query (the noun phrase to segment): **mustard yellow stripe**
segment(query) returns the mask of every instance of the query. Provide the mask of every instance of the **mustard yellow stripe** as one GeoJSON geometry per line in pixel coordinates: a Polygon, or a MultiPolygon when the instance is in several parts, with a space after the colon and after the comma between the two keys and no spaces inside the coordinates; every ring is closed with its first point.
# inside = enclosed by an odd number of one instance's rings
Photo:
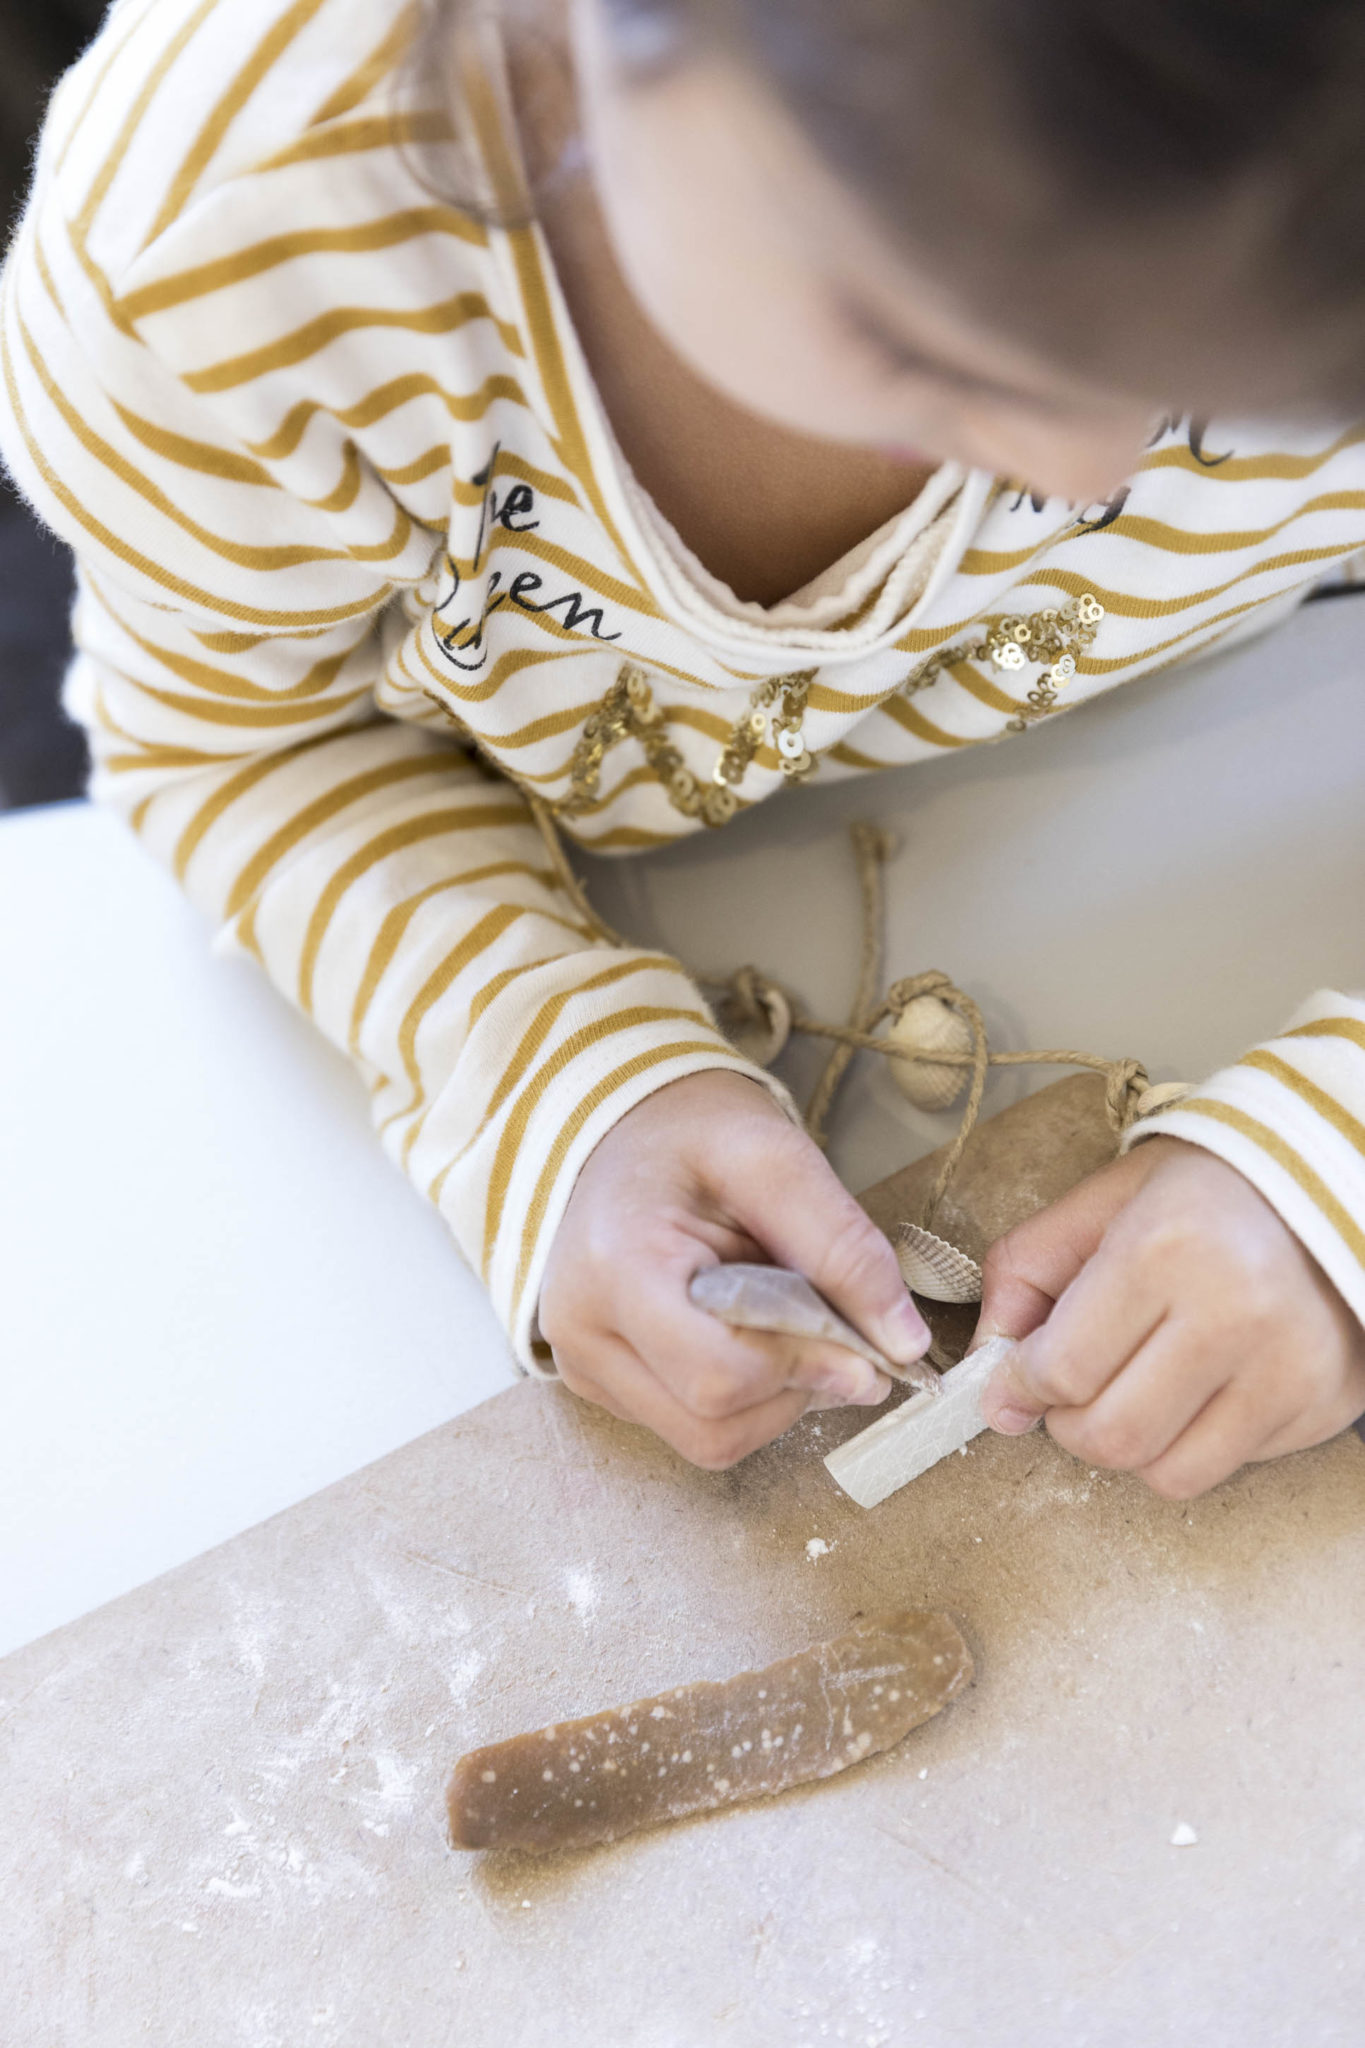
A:
{"type": "Polygon", "coordinates": [[[487,1008],[518,978],[563,960],[565,954],[558,952],[553,955],[522,961],[500,972],[472,995],[469,1008],[469,1016],[471,1029],[487,1008]]]}
{"type": "Polygon", "coordinates": [[[1365,1051],[1365,1024],[1352,1017],[1332,1017],[1317,1020],[1298,1026],[1281,1035],[1289,1038],[1308,1037],[1335,1037],[1347,1040],[1365,1051]]]}
{"type": "Polygon", "coordinates": [[[1327,1122],[1360,1153],[1365,1157],[1365,1124],[1348,1112],[1341,1103],[1285,1060],[1270,1052],[1258,1049],[1245,1054],[1238,1064],[1267,1074],[1293,1093],[1327,1122]]]}
{"type": "MultiPolygon", "coordinates": [[[[300,229],[250,244],[223,257],[169,275],[122,296],[118,302],[127,319],[134,322],[254,278],[290,262],[316,254],[360,254],[397,247],[426,235],[448,235],[466,242],[482,243],[482,233],[472,222],[449,206],[437,204],[404,210],[347,226],[300,229]]],[[[521,354],[520,337],[508,323],[498,323],[507,347],[521,354]]]]}
{"type": "Polygon", "coordinates": [[[592,707],[580,704],[563,707],[555,712],[546,714],[511,732],[483,735],[484,744],[499,751],[533,746],[545,739],[556,737],[579,726],[582,722],[585,710],[592,707]]]}
{"type": "Polygon", "coordinates": [[[70,227],[71,242],[78,261],[116,324],[126,328],[107,278],[91,256],[88,247],[91,231],[135,135],[142,126],[154,100],[173,67],[218,4],[218,0],[201,0],[200,6],[184,20],[162,50],[130,104],[111,147],[103,161],[70,227]]]}
{"type": "Polygon", "coordinates": [[[926,718],[904,697],[892,694],[879,707],[882,712],[915,738],[940,747],[955,749],[975,744],[974,740],[952,734],[934,724],[926,718]]]}
{"type": "Polygon", "coordinates": [[[1035,559],[1039,552],[1056,544],[1068,530],[1064,527],[1049,535],[1042,536],[1035,545],[1010,551],[1003,551],[972,548],[965,552],[958,565],[959,573],[970,576],[993,576],[1011,573],[1035,559]]]}
{"type": "MultiPolygon", "coordinates": [[[[62,299],[48,261],[36,219],[30,231],[29,242],[38,274],[49,299],[63,326],[70,327],[62,299]]],[[[17,293],[15,301],[17,307],[17,293]]]]}
{"type": "Polygon", "coordinates": [[[360,492],[363,474],[361,457],[354,441],[348,439],[344,442],[341,475],[331,492],[322,497],[304,500],[311,508],[332,515],[338,515],[350,509],[360,492]]]}
{"type": "Polygon", "coordinates": [[[124,615],[99,578],[92,574],[88,578],[104,609],[131,641],[170,673],[214,696],[270,707],[285,703],[308,702],[325,695],[354,651],[352,646],[314,663],[299,682],[286,689],[272,689],[229,671],[214,667],[159,644],[137,631],[124,615]]]}
{"type": "MultiPolygon", "coordinates": [[[[504,231],[515,272],[537,369],[552,414],[563,460],[589,499],[599,521],[631,578],[643,588],[644,581],[607,509],[590,457],[552,311],[552,299],[547,279],[548,253],[535,225],[514,225],[504,231]]],[[[514,138],[506,124],[492,81],[480,62],[465,65],[463,82],[480,149],[505,216],[525,218],[530,211],[514,138]]]]}
{"type": "MultiPolygon", "coordinates": [[[[626,792],[646,784],[659,785],[659,778],[655,770],[643,760],[633,767],[613,785],[609,793],[576,807],[573,814],[573,828],[580,832],[586,819],[599,817],[611,809],[626,792]]],[[[558,769],[547,774],[518,774],[517,782],[539,786],[562,779],[568,772],[566,765],[562,764],[558,769]]],[[[748,809],[750,805],[741,800],[740,809],[748,809]]]]}
{"type": "Polygon", "coordinates": [[[1265,545],[1299,521],[1318,513],[1365,510],[1365,491],[1336,491],[1311,498],[1271,525],[1262,528],[1207,532],[1178,528],[1166,522],[1138,514],[1124,513],[1096,538],[1128,539],[1167,553],[1194,555],[1240,552],[1265,545]]]}
{"type": "Polygon", "coordinates": [[[335,871],[320,894],[306,928],[298,970],[298,1005],[307,1015],[312,1012],[316,965],[332,921],[345,894],[369,871],[394,854],[429,840],[471,830],[487,829],[527,822],[524,805],[510,800],[504,803],[451,806],[390,826],[352,853],[335,871]]]}
{"type": "Polygon", "coordinates": [[[378,792],[418,778],[443,772],[440,754],[425,748],[421,753],[389,762],[341,782],[298,812],[264,842],[237,875],[227,898],[226,917],[237,916],[249,899],[257,895],[274,869],[302,842],[349,807],[378,792]]]}
{"type": "Polygon", "coordinates": [[[172,855],[173,870],[177,878],[183,881],[194,854],[211,828],[239,797],[248,793],[267,777],[335,737],[328,732],[254,758],[211,793],[195,812],[181,833],[172,855]]]}
{"type": "Polygon", "coordinates": [[[411,4],[404,8],[388,32],[357,68],[333,93],[314,116],[310,126],[319,127],[348,115],[375,91],[402,64],[410,49],[421,18],[419,6],[411,4]]]}
{"type": "Polygon", "coordinates": [[[397,112],[364,117],[312,129],[284,148],[265,158],[254,167],[259,175],[340,156],[366,153],[378,150],[452,140],[450,118],[436,108],[405,113],[397,112]]]}
{"type": "Polygon", "coordinates": [[[401,507],[395,506],[395,525],[388,541],[373,547],[345,549],[298,545],[252,546],[215,533],[186,514],[162,488],[129,462],[98,434],[66,397],[50,371],[21,314],[17,321],[31,366],[49,400],[86,453],[156,511],[221,559],[248,570],[272,571],[330,560],[390,560],[401,551],[412,531],[412,522],[401,507]]]}
{"type": "Polygon", "coordinates": [[[212,698],[186,696],[158,687],[147,680],[111,667],[111,672],[148,699],[203,724],[252,733],[265,733],[326,718],[334,734],[343,724],[342,714],[372,694],[368,681],[319,705],[315,702],[297,704],[231,703],[212,698]]]}
{"type": "MultiPolygon", "coordinates": [[[[476,1144],[529,1069],[567,1005],[579,998],[644,972],[661,970],[678,973],[678,962],[664,955],[647,954],[613,962],[610,966],[547,998],[528,1025],[502,1074],[474,1133],[442,1170],[427,1192],[431,1200],[438,1203],[446,1178],[476,1144]]],[[[684,1013],[689,1018],[698,1014],[690,1009],[684,1013]]]]}
{"type": "Polygon", "coordinates": [[[899,683],[876,694],[856,694],[835,690],[826,684],[816,681],[810,687],[806,700],[809,710],[844,716],[866,713],[876,709],[886,696],[893,694],[899,683]]]}
{"type": "Polygon", "coordinates": [[[460,975],[512,925],[530,913],[525,905],[502,904],[492,907],[434,969],[409,1006],[398,1032],[398,1051],[412,1096],[407,1108],[384,1119],[383,1130],[403,1115],[410,1115],[422,1106],[425,1096],[415,1049],[417,1033],[423,1021],[460,975]]]}
{"type": "Polygon", "coordinates": [[[192,749],[137,743],[139,751],[129,754],[101,754],[99,764],[102,771],[116,774],[137,772],[211,768],[222,766],[223,756],[192,749]]]}
{"type": "MultiPolygon", "coordinates": [[[[712,739],[725,743],[731,735],[733,723],[700,707],[680,704],[663,707],[666,724],[680,726],[695,730],[712,739]]],[[[776,760],[771,749],[759,748],[757,758],[767,751],[776,760]]]]}
{"type": "MultiPolygon", "coordinates": [[[[432,680],[463,704],[484,702],[497,694],[511,676],[525,668],[563,660],[565,651],[552,648],[531,648],[511,650],[496,658],[486,675],[477,683],[464,684],[458,681],[453,671],[448,672],[434,663],[424,644],[425,634],[418,633],[411,636],[410,644],[415,646],[419,659],[432,680]]],[[[423,688],[420,679],[410,675],[405,666],[404,673],[415,688],[423,688]]],[[[440,708],[452,715],[443,704],[440,708]]]]}
{"type": "MultiPolygon", "coordinates": [[[[625,583],[583,556],[528,529],[511,534],[499,528],[495,533],[486,552],[489,557],[497,550],[511,549],[556,568],[600,597],[653,617],[658,617],[657,607],[642,586],[625,583]]],[[[455,562],[462,577],[468,579],[476,573],[476,565],[467,559],[455,562]]]]}
{"type": "Polygon", "coordinates": [[[896,651],[914,654],[923,654],[937,651],[959,636],[971,631],[980,632],[980,614],[971,614],[955,622],[938,626],[909,629],[895,644],[896,651]]]}
{"type": "Polygon", "coordinates": [[[119,560],[163,587],[167,592],[222,616],[268,627],[291,629],[329,626],[375,611],[391,595],[394,585],[387,582],[352,604],[305,612],[270,611],[237,602],[194,585],[131,546],[94,516],[55,472],[34,435],[23,406],[7,331],[0,325],[0,354],[11,413],[18,425],[30,459],[48,491],[80,529],[119,560]]]}
{"type": "Polygon", "coordinates": [[[945,671],[966,693],[989,708],[999,713],[1014,715],[1021,709],[1019,702],[990,683],[984,674],[964,660],[950,664],[945,671]]]}
{"type": "Polygon", "coordinates": [[[895,764],[857,751],[845,743],[841,743],[829,750],[829,758],[853,769],[865,772],[877,772],[895,764]]]}
{"type": "Polygon", "coordinates": [[[500,398],[526,408],[522,387],[514,378],[498,373],[488,376],[473,394],[461,395],[450,391],[427,373],[407,373],[369,392],[347,408],[337,409],[311,399],[294,404],[274,433],[264,441],[250,444],[250,452],[264,461],[282,461],[296,450],[313,418],[323,414],[352,430],[363,430],[419,396],[433,396],[442,403],[449,417],[465,425],[482,419],[500,398]]]}
{"type": "Polygon", "coordinates": [[[1342,453],[1365,442],[1365,424],[1353,423],[1326,449],[1311,455],[1269,454],[1243,458],[1231,454],[1212,468],[1199,463],[1186,446],[1174,446],[1154,451],[1141,464],[1142,470],[1174,468],[1218,484],[1273,480],[1298,481],[1315,474],[1342,453]]]}
{"type": "MultiPolygon", "coordinates": [[[[406,1170],[409,1166],[412,1152],[425,1126],[430,1108],[424,1092],[419,1092],[418,1098],[407,1111],[401,1111],[387,1116],[379,1126],[381,1133],[402,1116],[407,1115],[411,1120],[404,1134],[400,1155],[400,1162],[406,1170]]],[[[528,909],[524,914],[537,916],[542,922],[558,926],[581,942],[590,943],[594,936],[593,929],[577,920],[561,916],[542,907],[532,911],[528,909]]]]}
{"type": "Polygon", "coordinates": [[[537,367],[551,409],[562,459],[588,498],[619,559],[637,585],[643,588],[646,581],[634,562],[609,511],[598,481],[578,414],[552,311],[550,296],[545,278],[542,246],[538,230],[524,227],[510,229],[508,238],[537,367]]]}
{"type": "Polygon", "coordinates": [[[536,1242],[556,1180],[573,1141],[595,1111],[623,1086],[668,1060],[702,1054],[714,1054],[717,1065],[738,1064],[738,1056],[730,1053],[719,1038],[675,1041],[652,1049],[624,1063],[589,1092],[566,1122],[548,1156],[525,1221],[522,1244],[513,1291],[513,1314],[519,1309],[536,1242]]]}
{"type": "MultiPolygon", "coordinates": [[[[409,925],[426,903],[440,894],[491,879],[514,875],[525,877],[552,891],[563,887],[557,876],[526,861],[502,860],[439,878],[392,907],[385,917],[374,940],[355,995],[348,1032],[348,1047],[353,1056],[361,1056],[360,1040],[371,1003],[409,925]]],[[[496,978],[500,981],[525,969],[519,966],[496,978]]],[[[471,1003],[471,1023],[475,1009],[471,1003]]]]}
{"type": "MultiPolygon", "coordinates": [[[[210,652],[228,655],[235,655],[252,651],[270,640],[272,636],[265,634],[250,634],[227,631],[217,632],[207,632],[192,629],[193,637],[210,652]]],[[[310,635],[289,636],[300,638],[318,636],[310,635]]]]}
{"type": "Polygon", "coordinates": [[[448,444],[436,444],[408,463],[388,468],[375,465],[375,474],[387,484],[402,487],[421,482],[450,465],[452,457],[448,444]]]}
{"type": "MultiPolygon", "coordinates": [[[[565,956],[561,955],[520,963],[497,976],[480,991],[471,1007],[470,1016],[471,1028],[483,1010],[513,981],[523,975],[562,961],[565,956]]],[[[446,1164],[429,1184],[426,1195],[432,1203],[439,1205],[445,1185],[449,1177],[487,1126],[490,1118],[485,1116],[473,1138],[446,1164]]],[[[651,966],[676,970],[678,964],[667,956],[642,956],[638,964],[642,967],[651,966]]],[[[579,987],[591,988],[598,985],[598,976],[579,987]]]]}
{"type": "Polygon", "coordinates": [[[1327,1185],[1275,1131],[1236,1108],[1208,1098],[1186,1098],[1173,1107],[1181,1114],[1197,1114],[1231,1129],[1253,1143],[1278,1164],[1331,1225],[1361,1265],[1365,1267],[1365,1232],[1327,1185]]]}
{"type": "MultiPolygon", "coordinates": [[[[153,11],[158,0],[147,0],[139,11],[129,5],[125,6],[126,21],[121,25],[123,31],[115,36],[111,23],[103,38],[108,46],[97,69],[80,111],[68,124],[67,135],[55,160],[55,168],[59,174],[64,168],[77,137],[83,132],[85,125],[111,71],[153,11]]],[[[71,81],[71,74],[58,89],[58,97],[64,97],[71,81]]]]}
{"type": "MultiPolygon", "coordinates": [[[[1172,617],[1218,599],[1255,577],[1272,574],[1284,568],[1305,567],[1343,560],[1355,550],[1355,543],[1313,549],[1292,551],[1252,562],[1227,580],[1175,599],[1165,600],[1135,596],[1102,585],[1092,576],[1083,577],[1059,567],[1042,568],[1022,581],[1021,588],[1043,586],[1077,596],[1093,593],[1112,615],[1142,620],[1172,617]]],[[[1248,610],[1286,592],[1271,592],[1267,598],[1251,599],[1243,609],[1248,610]]],[[[1087,656],[1084,667],[1098,671],[1106,666],[1087,656]]],[[[1141,656],[1131,656],[1107,666],[1126,667],[1141,656]]]]}
{"type": "Polygon", "coordinates": [[[238,388],[281,368],[293,367],[319,353],[337,339],[361,331],[378,329],[443,337],[477,320],[494,318],[482,292],[464,290],[446,301],[410,310],[359,305],[334,307],[268,344],[185,375],[183,380],[188,388],[202,394],[217,394],[238,388]]]}
{"type": "Polygon", "coordinates": [[[199,131],[176,172],[142,246],[145,252],[180,215],[236,120],[286,51],[326,4],[326,0],[298,0],[276,20],[228,85],[199,131]]]}
{"type": "MultiPolygon", "coordinates": [[[[577,507],[580,501],[578,493],[569,481],[504,449],[499,453],[496,474],[499,479],[510,478],[528,483],[539,495],[550,497],[577,507]]],[[[465,509],[483,504],[487,486],[458,479],[452,485],[453,500],[465,509]]]]}
{"type": "Polygon", "coordinates": [[[247,456],[181,435],[144,418],[111,397],[110,401],[122,422],[132,435],[152,452],[180,467],[226,479],[273,490],[280,487],[264,467],[247,456]]]}
{"type": "Polygon", "coordinates": [[[497,1145],[487,1191],[481,1268],[486,1279],[496,1242],[514,1166],[522,1148],[531,1119],[550,1088],[581,1054],[594,1050],[619,1033],[654,1024],[683,1022],[703,1027],[708,1022],[703,1012],[691,1006],[637,1004],[617,1011],[573,1033],[545,1059],[522,1088],[508,1114],[497,1145]]]}

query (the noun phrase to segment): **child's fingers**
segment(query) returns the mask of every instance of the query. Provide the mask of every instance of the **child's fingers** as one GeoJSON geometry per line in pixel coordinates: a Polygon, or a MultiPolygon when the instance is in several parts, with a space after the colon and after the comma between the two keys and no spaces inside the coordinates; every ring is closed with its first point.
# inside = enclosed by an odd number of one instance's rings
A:
{"type": "Polygon", "coordinates": [[[1101,1246],[1063,1293],[1046,1321],[1023,1339],[992,1379],[981,1404],[989,1425],[1008,1433],[1019,1433],[1052,1408],[1082,1408],[1093,1402],[1151,1336],[1164,1317],[1167,1301],[1143,1263],[1108,1243],[1101,1246]]]}
{"type": "Polygon", "coordinates": [[[1139,1155],[1135,1154],[1088,1177],[1053,1204],[1021,1223],[991,1246],[984,1263],[983,1296],[973,1348],[995,1335],[1021,1339],[1039,1327],[1099,1248],[1108,1225],[1133,1192],[1137,1182],[1139,1155]]]}
{"type": "Polygon", "coordinates": [[[1262,1451],[1268,1436],[1262,1401],[1256,1388],[1238,1379],[1222,1386],[1193,1421],[1162,1456],[1140,1470],[1139,1475],[1157,1494],[1172,1500],[1190,1500],[1221,1483],[1262,1451]]]}
{"type": "Polygon", "coordinates": [[[591,1369],[579,1370],[572,1358],[557,1359],[562,1375],[573,1391],[598,1401],[615,1415],[653,1430],[691,1463],[708,1470],[724,1470],[786,1432],[805,1413],[812,1397],[805,1389],[785,1389],[737,1412],[718,1418],[700,1417],[684,1405],[623,1338],[599,1336],[593,1342],[591,1369]]]}
{"type": "Polygon", "coordinates": [[[887,1384],[868,1361],[841,1347],[735,1328],[692,1303],[686,1288],[698,1263],[697,1247],[684,1245],[681,1255],[658,1267],[643,1267],[623,1277],[612,1311],[617,1331],[686,1408],[703,1419],[719,1420],[797,1386],[828,1399],[867,1403],[883,1399],[887,1384]]]}
{"type": "Polygon", "coordinates": [[[736,1219],[776,1262],[802,1273],[854,1326],[895,1363],[907,1366],[925,1355],[930,1335],[906,1288],[889,1241],[838,1180],[828,1162],[807,1138],[791,1129],[776,1144],[771,1126],[764,1126],[762,1148],[727,1160],[717,1186],[736,1219]]]}
{"type": "Polygon", "coordinates": [[[1090,1465],[1119,1470],[1142,1470],[1164,1457],[1236,1371],[1237,1359],[1167,1318],[1089,1405],[1053,1408],[1047,1415],[1047,1430],[1061,1446],[1090,1465]]]}

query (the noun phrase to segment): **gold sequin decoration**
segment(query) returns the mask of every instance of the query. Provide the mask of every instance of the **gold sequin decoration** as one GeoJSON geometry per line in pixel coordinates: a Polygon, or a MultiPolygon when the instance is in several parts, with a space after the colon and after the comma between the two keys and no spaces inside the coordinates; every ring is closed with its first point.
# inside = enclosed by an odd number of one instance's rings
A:
{"type": "Polygon", "coordinates": [[[802,728],[805,704],[815,671],[767,679],[751,693],[748,711],[731,729],[707,783],[691,769],[667,734],[665,715],[655,700],[646,672],[637,664],[625,662],[600,706],[586,720],[572,759],[569,794],[551,804],[555,811],[568,817],[593,809],[598,802],[603,761],[607,752],[625,739],[635,739],[673,807],[713,828],[727,823],[740,807],[736,790],[767,736],[770,706],[779,705],[770,721],[784,776],[801,781],[815,769],[815,759],[805,744],[802,728]]]}
{"type": "Polygon", "coordinates": [[[1093,593],[1087,592],[1061,606],[987,622],[984,638],[937,651],[902,684],[902,695],[915,695],[931,686],[948,669],[962,659],[988,660],[1003,675],[1017,674],[1036,662],[1044,670],[1006,729],[1017,732],[1055,708],[1059,693],[1077,675],[1080,658],[1090,651],[1107,612],[1093,593]]]}
{"type": "MultiPolygon", "coordinates": [[[[570,792],[547,807],[565,817],[594,810],[599,800],[602,765],[607,752],[626,739],[635,739],[674,809],[711,827],[723,826],[739,811],[738,787],[769,734],[785,781],[799,784],[819,765],[804,736],[804,718],[815,669],[765,679],[751,691],[748,711],[733,725],[707,782],[697,775],[668,736],[666,716],[656,701],[645,669],[626,661],[600,705],[586,719],[570,765],[570,792]]],[[[926,690],[960,659],[989,659],[1002,674],[1016,673],[1037,662],[1044,671],[1006,730],[1019,731],[1054,708],[1060,691],[1076,676],[1079,658],[1089,651],[1106,613],[1098,599],[1089,592],[1058,607],[987,622],[984,637],[937,651],[909,675],[894,694],[910,696],[926,690]]],[[[444,701],[425,692],[476,747],[482,745],[444,701]]]]}

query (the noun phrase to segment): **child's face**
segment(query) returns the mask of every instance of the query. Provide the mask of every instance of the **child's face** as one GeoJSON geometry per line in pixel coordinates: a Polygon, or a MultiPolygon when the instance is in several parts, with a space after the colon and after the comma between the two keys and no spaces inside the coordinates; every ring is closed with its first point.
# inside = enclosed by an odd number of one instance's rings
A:
{"type": "Polygon", "coordinates": [[[599,194],[622,269],[662,335],[701,375],[749,410],[809,434],[916,458],[955,459],[1083,504],[1105,498],[1135,469],[1164,405],[1091,387],[985,329],[910,263],[802,139],[775,101],[736,64],[712,57],[679,64],[644,83],[616,78],[596,0],[575,0],[577,54],[586,138],[599,194]]]}

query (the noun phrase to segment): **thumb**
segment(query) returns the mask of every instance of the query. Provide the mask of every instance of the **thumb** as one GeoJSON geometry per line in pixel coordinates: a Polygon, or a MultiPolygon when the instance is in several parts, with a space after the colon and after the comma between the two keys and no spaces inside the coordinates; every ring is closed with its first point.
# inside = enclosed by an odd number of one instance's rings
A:
{"type": "Polygon", "coordinates": [[[775,1148],[770,1137],[760,1156],[731,1156],[725,1193],[736,1219],[775,1261],[801,1272],[839,1312],[895,1363],[908,1367],[926,1354],[931,1336],[905,1285],[891,1244],[837,1177],[823,1155],[808,1137],[789,1126],[782,1144],[775,1148]]]}
{"type": "Polygon", "coordinates": [[[982,1302],[971,1351],[996,1335],[1022,1340],[1046,1321],[1057,1301],[1095,1253],[1111,1221],[1132,1195],[1134,1181],[1141,1177],[1134,1154],[1088,1176],[1058,1200],[1026,1220],[992,1244],[984,1262],[982,1302]]]}

